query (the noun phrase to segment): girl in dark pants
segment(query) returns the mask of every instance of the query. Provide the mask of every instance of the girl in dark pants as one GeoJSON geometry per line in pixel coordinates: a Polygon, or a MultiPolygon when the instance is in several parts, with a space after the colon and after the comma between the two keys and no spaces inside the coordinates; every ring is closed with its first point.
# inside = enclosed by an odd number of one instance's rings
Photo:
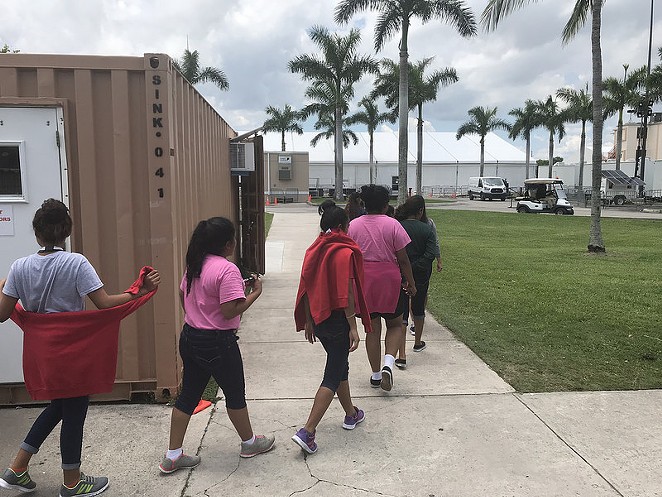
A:
{"type": "MultiPolygon", "coordinates": [[[[84,310],[86,294],[98,309],[106,309],[124,304],[137,297],[128,293],[108,295],[94,269],[83,255],[64,251],[65,241],[71,234],[73,223],[66,206],[58,200],[48,198],[35,213],[33,225],[37,243],[44,248],[37,253],[18,260],[12,264],[7,280],[0,280],[0,322],[7,321],[19,299],[27,312],[50,313],[84,310]]],[[[55,399],[37,418],[21,446],[13,462],[0,478],[0,487],[27,492],[33,491],[36,486],[28,474],[28,464],[48,436],[61,420],[60,446],[64,481],[60,491],[60,497],[98,495],[108,487],[108,478],[86,476],[80,471],[83,433],[89,402],[89,396],[55,399]]],[[[160,283],[158,271],[153,271],[148,274],[138,296],[150,292],[160,283]]]]}
{"type": "MultiPolygon", "coordinates": [[[[401,223],[411,240],[406,249],[412,268],[417,293],[411,299],[411,311],[414,323],[415,333],[415,341],[413,349],[416,353],[425,349],[426,343],[421,339],[423,330],[425,315],[425,308],[430,278],[432,273],[432,263],[439,253],[439,249],[436,236],[425,215],[425,202],[423,197],[418,194],[408,198],[406,202],[397,208],[395,216],[401,223]]],[[[403,334],[402,341],[399,348],[399,357],[396,361],[396,365],[403,370],[406,366],[405,334],[403,334]]],[[[409,312],[410,298],[402,291],[402,296],[406,299],[401,310],[406,317],[409,312]]],[[[402,325],[406,328],[406,324],[402,325]]]]}
{"type": "Polygon", "coordinates": [[[255,302],[262,292],[262,282],[253,274],[252,291],[246,297],[244,282],[237,266],[227,259],[233,254],[236,246],[235,228],[230,220],[220,217],[214,217],[199,223],[192,235],[186,255],[186,271],[180,285],[180,299],[185,312],[185,323],[180,336],[179,347],[184,369],[181,391],[172,412],[169,448],[159,467],[162,473],[171,473],[183,468],[191,468],[200,464],[200,457],[185,455],[182,448],[184,438],[192,413],[199,402],[210,377],[214,377],[224,394],[228,416],[241,439],[241,457],[251,457],[271,450],[274,446],[274,437],[253,434],[245,399],[245,385],[242,358],[237,342],[236,333],[240,323],[240,316],[255,302]]]}
{"type": "MultiPolygon", "coordinates": [[[[318,339],[326,351],[327,357],[323,379],[315,397],[307,422],[292,438],[305,452],[312,454],[318,449],[315,440],[316,428],[327,410],[336,394],[345,412],[342,428],[352,430],[365,419],[365,413],[353,405],[348,380],[349,366],[348,359],[349,353],[357,349],[360,341],[356,325],[354,287],[358,279],[357,291],[362,292],[362,256],[359,248],[346,234],[349,219],[346,212],[338,207],[330,207],[323,213],[320,225],[322,232],[316,241],[307,251],[304,260],[295,313],[298,330],[304,328],[306,339],[312,344],[318,339]]],[[[361,293],[359,299],[366,317],[365,299],[361,293]]],[[[366,318],[367,330],[370,331],[370,320],[366,318]]]]}

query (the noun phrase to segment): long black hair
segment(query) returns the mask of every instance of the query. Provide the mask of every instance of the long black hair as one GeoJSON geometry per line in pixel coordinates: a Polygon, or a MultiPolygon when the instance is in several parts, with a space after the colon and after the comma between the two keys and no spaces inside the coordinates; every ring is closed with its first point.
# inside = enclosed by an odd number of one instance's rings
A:
{"type": "Polygon", "coordinates": [[[32,224],[35,234],[40,241],[46,246],[53,246],[66,240],[71,234],[73,224],[67,207],[61,201],[51,198],[43,202],[41,206],[35,213],[32,224]]]}
{"type": "Polygon", "coordinates": [[[428,221],[426,214],[424,198],[420,195],[413,195],[397,208],[395,212],[395,218],[400,221],[416,215],[422,210],[421,221],[427,223],[428,221]]]}
{"type": "Polygon", "coordinates": [[[330,229],[334,229],[342,226],[343,231],[346,231],[349,221],[348,213],[343,209],[337,206],[331,206],[326,209],[322,215],[320,223],[320,227],[323,232],[325,232],[330,229]]]}
{"type": "Polygon", "coordinates": [[[186,255],[186,278],[187,282],[186,293],[188,296],[191,286],[193,280],[200,277],[205,258],[208,254],[217,255],[223,255],[228,242],[232,241],[235,235],[235,228],[233,223],[229,219],[222,217],[214,217],[199,222],[192,234],[186,255]]]}

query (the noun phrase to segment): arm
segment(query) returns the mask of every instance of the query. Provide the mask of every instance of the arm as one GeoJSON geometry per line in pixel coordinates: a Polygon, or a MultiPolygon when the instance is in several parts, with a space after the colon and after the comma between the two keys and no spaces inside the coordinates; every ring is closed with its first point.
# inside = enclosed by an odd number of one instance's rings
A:
{"type": "Polygon", "coordinates": [[[244,312],[255,302],[262,292],[262,282],[257,275],[253,275],[255,280],[252,286],[252,291],[247,295],[245,299],[236,299],[223,303],[220,307],[222,315],[226,319],[231,319],[242,314],[244,312]]]}
{"type": "Polygon", "coordinates": [[[425,250],[421,257],[417,260],[415,265],[415,269],[425,270],[429,268],[429,263],[438,257],[440,261],[439,249],[434,231],[431,226],[426,241],[425,250]]]}
{"type": "Polygon", "coordinates": [[[0,279],[0,323],[5,322],[11,315],[18,301],[18,299],[5,295],[2,291],[4,287],[6,279],[0,279]]]}
{"type": "Polygon", "coordinates": [[[405,248],[396,251],[396,257],[401,271],[405,278],[407,282],[407,286],[406,291],[410,296],[414,296],[416,292],[415,282],[413,277],[412,268],[408,257],[405,248]]]}
{"type": "Polygon", "coordinates": [[[354,289],[354,282],[353,278],[349,278],[348,299],[348,306],[345,310],[345,316],[348,322],[350,328],[349,331],[350,345],[349,352],[352,352],[358,348],[360,341],[359,335],[357,330],[355,308],[355,301],[353,287],[354,289]]]}
{"type": "Polygon", "coordinates": [[[440,251],[440,245],[436,227],[435,223],[430,218],[429,223],[433,232],[435,240],[435,244],[437,248],[436,253],[436,258],[435,256],[437,262],[436,266],[437,272],[442,272],[443,266],[440,251]]]}
{"type": "Polygon", "coordinates": [[[153,270],[145,277],[143,286],[139,290],[138,294],[134,295],[129,293],[125,293],[110,295],[107,293],[103,287],[88,294],[89,297],[98,309],[104,309],[119,306],[144,295],[154,290],[160,284],[160,276],[157,270],[153,270]]]}
{"type": "Polygon", "coordinates": [[[314,343],[316,340],[314,333],[313,321],[312,316],[310,310],[309,301],[306,293],[303,297],[304,306],[306,317],[306,322],[304,330],[305,334],[305,338],[311,343],[314,343]]]}

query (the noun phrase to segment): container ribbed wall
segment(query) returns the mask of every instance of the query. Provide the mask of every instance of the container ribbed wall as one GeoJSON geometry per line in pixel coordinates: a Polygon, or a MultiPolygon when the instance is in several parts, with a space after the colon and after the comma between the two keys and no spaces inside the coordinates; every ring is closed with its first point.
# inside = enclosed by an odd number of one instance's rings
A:
{"type": "MultiPolygon", "coordinates": [[[[69,203],[74,221],[73,250],[84,254],[96,268],[109,293],[122,291],[133,281],[140,267],[149,264],[159,269],[162,279],[161,288],[151,303],[122,322],[116,389],[108,398],[127,398],[136,391],[148,391],[160,396],[167,390],[174,394],[180,379],[180,366],[177,361],[177,339],[182,321],[178,292],[189,235],[199,220],[218,215],[237,221],[237,185],[229,170],[229,138],[236,134],[190,84],[175,70],[169,57],[162,54],[147,54],[143,57],[117,57],[4,54],[0,57],[0,105],[58,105],[64,108],[66,153],[69,179],[69,203]]],[[[0,403],[24,402],[28,400],[20,386],[7,386],[0,386],[0,403]]]]}

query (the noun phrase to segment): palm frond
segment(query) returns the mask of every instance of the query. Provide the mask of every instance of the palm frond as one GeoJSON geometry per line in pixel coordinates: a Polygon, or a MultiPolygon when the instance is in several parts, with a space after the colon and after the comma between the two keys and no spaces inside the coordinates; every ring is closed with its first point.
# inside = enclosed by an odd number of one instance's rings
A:
{"type": "Polygon", "coordinates": [[[494,30],[502,19],[506,17],[516,10],[527,4],[538,1],[539,0],[489,0],[488,4],[485,8],[481,16],[481,23],[486,31],[494,30]]]}
{"type": "Polygon", "coordinates": [[[562,43],[567,44],[586,23],[587,18],[590,11],[592,0],[576,0],[571,16],[564,28],[562,34],[562,43]]]}
{"type": "Polygon", "coordinates": [[[223,71],[219,69],[212,67],[205,67],[198,75],[194,83],[201,82],[211,82],[215,84],[219,89],[224,90],[229,89],[229,83],[227,77],[223,71]]]}

